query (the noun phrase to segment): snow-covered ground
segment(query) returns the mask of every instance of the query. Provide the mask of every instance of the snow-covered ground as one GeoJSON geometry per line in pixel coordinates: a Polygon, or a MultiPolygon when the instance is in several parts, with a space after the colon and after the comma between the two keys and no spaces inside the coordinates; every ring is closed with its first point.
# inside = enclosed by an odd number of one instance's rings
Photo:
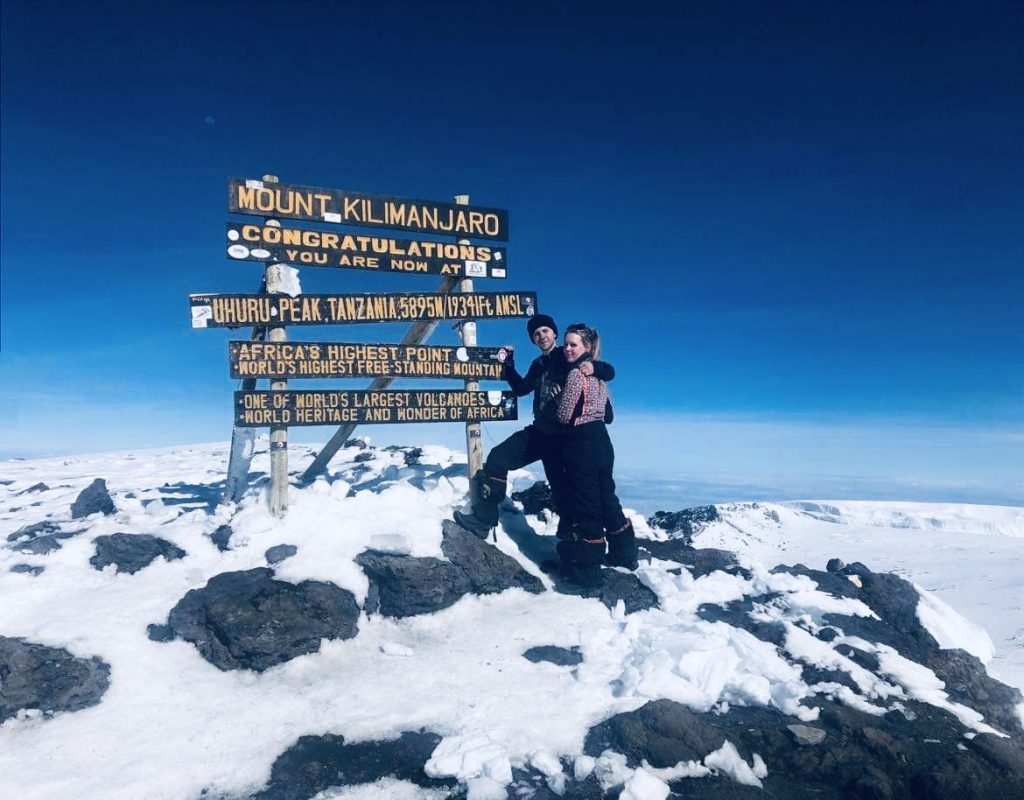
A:
{"type": "MultiPolygon", "coordinates": [[[[342,733],[348,740],[381,739],[424,727],[445,736],[427,767],[431,774],[458,776],[481,799],[511,779],[511,765],[534,765],[558,785],[559,757],[575,758],[577,771],[596,767],[582,752],[583,737],[596,722],[665,697],[704,711],[725,704],[769,705],[806,719],[815,714],[799,701],[818,690],[805,684],[792,658],[834,660],[834,651],[792,623],[824,613],[873,614],[862,602],[825,595],[807,578],[768,572],[778,561],[822,568],[829,557],[863,561],[874,571],[894,570],[928,591],[918,613],[943,644],[990,655],[986,628],[996,644],[991,671],[1006,682],[1024,687],[1021,578],[1024,571],[1024,513],[1021,509],[879,503],[745,504],[721,507],[723,518],[698,534],[697,543],[741,552],[752,578],[718,572],[696,579],[675,563],[653,561],[637,574],[658,596],[660,607],[629,615],[599,603],[553,592],[468,596],[441,612],[399,620],[361,616],[355,639],[323,642],[320,650],[260,673],[218,671],[185,642],[154,643],[146,635],[147,624],[163,622],[178,599],[220,573],[266,565],[264,551],[283,542],[299,549],[275,570],[282,581],[327,580],[365,599],[368,580],[351,559],[366,548],[440,557],[441,524],[468,489],[460,456],[443,448],[425,448],[419,468],[406,468],[402,452],[376,451],[374,460],[355,465],[355,447],[338,454],[327,479],[292,493],[289,513],[280,521],[266,514],[265,499],[254,492],[237,507],[213,507],[226,464],[225,444],[0,463],[0,535],[46,519],[85,529],[51,554],[31,555],[0,547],[0,634],[67,649],[77,656],[98,656],[111,665],[110,688],[97,706],[45,719],[29,711],[0,725],[0,796],[27,798],[195,798],[206,788],[215,796],[250,793],[265,783],[275,758],[303,734],[342,733]],[[132,576],[89,565],[97,534],[154,533],[188,552],[185,559],[155,562],[132,576]],[[788,625],[786,653],[738,628],[697,617],[698,606],[771,591],[786,599],[762,612],[788,625]],[[69,505],[96,476],[107,479],[118,513],[70,522],[69,505]],[[572,668],[525,660],[522,651],[539,644],[580,648],[584,663],[572,668]],[[234,530],[229,551],[220,552],[207,536],[228,521],[234,530]],[[39,576],[9,571],[18,563],[45,567],[39,576]]],[[[947,709],[976,731],[990,728],[977,712],[950,702],[931,672],[879,647],[884,681],[844,663],[865,693],[837,697],[873,714],[913,697],[947,709]]],[[[724,747],[687,768],[697,777],[713,768],[755,783],[766,765],[748,764],[724,747]]],[[[635,796],[657,796],[664,784],[655,771],[614,772],[614,753],[602,768],[637,788],[635,796]]],[[[360,795],[357,790],[332,796],[438,797],[409,785],[392,785],[360,795]]],[[[551,585],[503,532],[496,545],[551,585]]],[[[291,449],[293,471],[309,463],[310,449],[291,449]]],[[[641,536],[661,535],[633,516],[641,536]]],[[[253,470],[268,470],[265,452],[254,460],[253,470]]]]}
{"type": "Polygon", "coordinates": [[[740,503],[717,506],[722,518],[695,535],[696,546],[718,547],[745,554],[765,564],[800,563],[822,570],[830,558],[837,557],[846,562],[861,561],[875,572],[892,572],[935,594],[989,634],[996,649],[988,668],[990,675],[1024,690],[1024,508],[1016,507],[873,501],[807,501],[782,503],[740,503]]]}

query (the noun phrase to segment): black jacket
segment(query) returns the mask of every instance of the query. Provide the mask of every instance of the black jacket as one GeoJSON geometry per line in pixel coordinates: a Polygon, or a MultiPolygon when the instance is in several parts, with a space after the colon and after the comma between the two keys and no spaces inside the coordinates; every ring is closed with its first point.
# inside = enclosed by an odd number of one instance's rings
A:
{"type": "MultiPolygon", "coordinates": [[[[542,354],[533,360],[525,376],[520,376],[513,363],[505,362],[504,378],[516,396],[521,397],[534,392],[533,402],[534,424],[552,432],[561,432],[564,428],[557,421],[557,390],[563,389],[569,366],[562,347],[556,347],[546,354],[542,354]]],[[[615,378],[615,368],[607,362],[593,361],[594,376],[607,383],[615,378]]]]}

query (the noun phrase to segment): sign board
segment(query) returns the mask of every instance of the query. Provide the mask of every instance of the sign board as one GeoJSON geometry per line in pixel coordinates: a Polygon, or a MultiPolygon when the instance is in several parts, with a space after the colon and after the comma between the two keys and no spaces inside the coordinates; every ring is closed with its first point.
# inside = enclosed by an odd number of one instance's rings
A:
{"type": "Polygon", "coordinates": [[[279,217],[366,227],[380,227],[446,235],[458,238],[479,238],[508,241],[508,211],[443,202],[397,198],[343,190],[264,182],[260,180],[228,178],[228,208],[230,212],[275,218],[279,217]]]}
{"type": "Polygon", "coordinates": [[[267,342],[246,340],[229,342],[230,376],[235,379],[256,378],[350,378],[373,377],[447,378],[467,380],[501,380],[505,360],[511,353],[511,348],[374,344],[335,342],[267,342]]]}
{"type": "Polygon", "coordinates": [[[411,293],[330,295],[314,294],[292,297],[287,295],[197,294],[190,295],[192,328],[259,326],[310,325],[391,322],[426,320],[530,317],[536,313],[536,294],[532,292],[500,292],[496,293],[411,293]]]}
{"type": "Polygon", "coordinates": [[[422,422],[459,422],[485,420],[517,420],[517,401],[513,392],[420,389],[416,390],[369,390],[243,391],[235,392],[235,425],[239,427],[258,427],[274,425],[295,426],[422,422]]]}
{"type": "Polygon", "coordinates": [[[260,262],[273,261],[301,265],[370,270],[382,272],[398,272],[449,275],[472,278],[506,278],[507,256],[505,248],[480,245],[403,239],[245,223],[226,223],[227,252],[228,258],[260,262]]]}

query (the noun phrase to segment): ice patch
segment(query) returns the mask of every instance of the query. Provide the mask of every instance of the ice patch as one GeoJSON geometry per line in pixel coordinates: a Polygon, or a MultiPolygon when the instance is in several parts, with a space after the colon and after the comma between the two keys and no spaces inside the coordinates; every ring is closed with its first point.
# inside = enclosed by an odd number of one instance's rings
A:
{"type": "Polygon", "coordinates": [[[763,788],[762,779],[767,776],[767,768],[760,756],[755,753],[752,760],[752,764],[748,765],[731,742],[726,740],[720,748],[704,757],[704,764],[711,769],[715,769],[729,776],[738,783],[763,788]]]}

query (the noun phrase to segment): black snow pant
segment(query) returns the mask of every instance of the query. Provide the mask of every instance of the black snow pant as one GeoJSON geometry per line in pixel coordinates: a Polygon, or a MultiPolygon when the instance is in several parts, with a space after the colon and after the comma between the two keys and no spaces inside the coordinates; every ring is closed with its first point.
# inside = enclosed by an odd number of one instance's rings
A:
{"type": "Polygon", "coordinates": [[[602,540],[606,530],[610,533],[619,531],[628,525],[615,491],[613,476],[614,452],[605,423],[593,422],[572,428],[564,440],[563,458],[565,473],[564,493],[567,512],[575,524],[578,539],[586,541],[602,540]]]}
{"type": "Polygon", "coordinates": [[[477,499],[473,506],[474,515],[483,522],[493,527],[498,521],[498,507],[506,492],[508,472],[541,461],[551,490],[557,514],[562,518],[562,509],[565,505],[564,492],[564,481],[565,471],[562,461],[564,436],[561,432],[543,430],[535,425],[530,425],[512,435],[491,450],[483,466],[483,476],[478,480],[477,499]]]}

